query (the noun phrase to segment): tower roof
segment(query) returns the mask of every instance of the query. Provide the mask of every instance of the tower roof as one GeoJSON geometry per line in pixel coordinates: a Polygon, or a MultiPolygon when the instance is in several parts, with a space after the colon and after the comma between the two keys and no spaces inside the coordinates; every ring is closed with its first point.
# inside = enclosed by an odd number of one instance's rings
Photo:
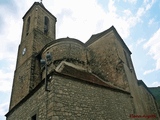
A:
{"type": "Polygon", "coordinates": [[[45,8],[42,2],[41,3],[37,2],[34,2],[34,3],[26,13],[23,17],[24,20],[24,18],[30,11],[34,6],[40,6],[41,7],[46,11],[52,16],[56,19],[56,17],[45,8]]]}

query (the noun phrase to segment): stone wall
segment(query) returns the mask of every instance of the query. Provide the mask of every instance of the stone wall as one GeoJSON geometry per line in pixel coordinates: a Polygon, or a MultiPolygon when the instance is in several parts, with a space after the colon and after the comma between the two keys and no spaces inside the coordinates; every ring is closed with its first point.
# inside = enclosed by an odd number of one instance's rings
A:
{"type": "Polygon", "coordinates": [[[29,92],[29,87],[30,81],[29,83],[30,77],[30,71],[29,71],[31,66],[30,59],[32,58],[29,58],[27,62],[23,63],[19,68],[15,70],[14,80],[12,88],[12,93],[10,103],[10,110],[13,107],[26,96],[29,92]]]}
{"type": "Polygon", "coordinates": [[[123,65],[124,64],[126,64],[123,50],[124,48],[120,44],[115,36],[113,31],[111,31],[93,43],[88,46],[90,53],[91,58],[89,62],[93,73],[102,78],[103,80],[108,81],[117,86],[125,90],[129,91],[129,87],[128,82],[125,71],[123,65]],[[118,51],[122,51],[120,55],[118,51]],[[119,46],[121,47],[116,47],[119,46]]]}
{"type": "Polygon", "coordinates": [[[141,106],[143,110],[144,114],[148,114],[148,115],[152,113],[153,114],[157,115],[158,112],[157,112],[155,104],[155,101],[153,97],[143,86],[139,86],[138,92],[139,90],[139,95],[140,99],[143,99],[143,103],[141,100],[141,106]]]}
{"type": "Polygon", "coordinates": [[[8,116],[7,120],[30,120],[33,115],[37,113],[38,119],[39,120],[60,120],[64,119],[69,120],[129,120],[130,118],[130,114],[134,114],[134,108],[131,96],[128,94],[113,90],[100,86],[80,81],[82,80],[74,79],[69,77],[56,75],[52,75],[52,79],[49,85],[50,92],[46,92],[44,89],[44,85],[27,100],[16,109],[8,116]]]}
{"type": "Polygon", "coordinates": [[[150,92],[154,95],[155,99],[159,112],[160,115],[160,93],[159,95],[160,91],[160,86],[157,87],[151,87],[149,88],[150,92]]]}
{"type": "Polygon", "coordinates": [[[141,103],[141,109],[143,110],[143,114],[148,115],[152,115],[150,114],[157,116],[155,117],[159,118],[159,114],[158,109],[155,98],[152,96],[152,94],[147,87],[143,82],[142,80],[138,80],[139,87],[138,88],[139,97],[141,100],[140,105],[141,103]]]}

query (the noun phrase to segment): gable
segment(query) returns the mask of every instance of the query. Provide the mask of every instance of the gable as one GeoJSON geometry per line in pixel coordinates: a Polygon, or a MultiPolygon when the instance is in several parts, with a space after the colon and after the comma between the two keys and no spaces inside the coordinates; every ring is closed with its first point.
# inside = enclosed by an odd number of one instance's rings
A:
{"type": "Polygon", "coordinates": [[[100,38],[105,36],[106,35],[111,32],[113,32],[115,36],[120,43],[126,51],[130,54],[131,54],[131,52],[121,37],[118,33],[114,26],[111,26],[110,28],[100,33],[92,35],[89,40],[84,44],[87,46],[89,46],[100,39],[100,38]]]}

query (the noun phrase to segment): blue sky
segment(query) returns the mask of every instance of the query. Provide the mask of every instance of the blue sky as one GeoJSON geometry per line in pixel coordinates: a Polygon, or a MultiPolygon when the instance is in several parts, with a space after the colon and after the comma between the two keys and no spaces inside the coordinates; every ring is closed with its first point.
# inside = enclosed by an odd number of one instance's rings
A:
{"type": "MultiPolygon", "coordinates": [[[[57,17],[56,32],[57,38],[65,37],[69,36],[81,40],[82,42],[86,42],[92,34],[98,33],[103,31],[114,25],[118,32],[129,48],[132,52],[132,59],[138,79],[142,79],[148,87],[155,87],[160,86],[160,21],[160,14],[158,14],[160,10],[160,0],[64,0],[43,0],[44,5],[51,13],[57,17]]],[[[0,49],[0,119],[5,120],[4,114],[8,111],[13,78],[16,62],[18,46],[21,40],[22,26],[23,22],[22,18],[25,13],[31,6],[36,0],[25,0],[21,1],[17,0],[0,0],[0,36],[1,40],[0,49]]]]}

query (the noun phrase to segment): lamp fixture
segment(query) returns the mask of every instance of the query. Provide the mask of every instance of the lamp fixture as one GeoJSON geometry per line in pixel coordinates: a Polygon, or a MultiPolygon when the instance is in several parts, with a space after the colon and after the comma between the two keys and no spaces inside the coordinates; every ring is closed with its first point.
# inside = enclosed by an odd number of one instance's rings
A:
{"type": "Polygon", "coordinates": [[[41,65],[45,67],[45,91],[50,91],[48,88],[48,75],[47,77],[48,71],[48,65],[50,61],[51,63],[52,58],[50,52],[47,52],[46,57],[46,59],[41,59],[40,61],[41,65]]]}

